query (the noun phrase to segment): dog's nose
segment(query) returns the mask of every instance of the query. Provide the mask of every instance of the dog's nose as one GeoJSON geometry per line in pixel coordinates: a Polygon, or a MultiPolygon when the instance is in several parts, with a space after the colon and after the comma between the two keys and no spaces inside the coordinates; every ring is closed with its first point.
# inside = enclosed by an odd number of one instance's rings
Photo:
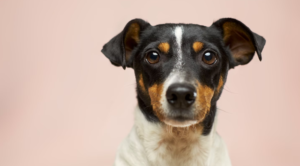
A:
{"type": "Polygon", "coordinates": [[[196,98],[197,94],[195,89],[193,85],[187,84],[178,83],[170,86],[167,90],[166,97],[169,104],[176,108],[187,108],[193,104],[196,98]]]}

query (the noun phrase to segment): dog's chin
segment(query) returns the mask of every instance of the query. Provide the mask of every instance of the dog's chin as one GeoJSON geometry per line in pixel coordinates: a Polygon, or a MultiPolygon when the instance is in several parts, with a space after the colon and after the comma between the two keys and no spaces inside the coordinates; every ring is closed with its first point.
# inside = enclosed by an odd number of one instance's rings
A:
{"type": "Polygon", "coordinates": [[[179,120],[181,121],[169,118],[166,119],[164,119],[164,123],[170,126],[175,127],[180,127],[184,128],[182,127],[188,127],[196,124],[199,122],[196,120],[179,120]]]}

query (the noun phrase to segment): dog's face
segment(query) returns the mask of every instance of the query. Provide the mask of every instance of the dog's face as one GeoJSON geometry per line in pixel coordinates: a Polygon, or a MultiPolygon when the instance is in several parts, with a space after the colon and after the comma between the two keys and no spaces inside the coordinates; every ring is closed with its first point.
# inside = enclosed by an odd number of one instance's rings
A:
{"type": "Polygon", "coordinates": [[[216,108],[216,103],[222,91],[227,76],[228,70],[238,65],[244,65],[251,61],[256,51],[261,60],[261,52],[264,46],[265,42],[264,38],[254,33],[242,23],[234,19],[221,19],[209,27],[202,26],[191,24],[165,24],[153,26],[142,20],[136,19],[129,22],[125,27],[123,31],[112,39],[104,46],[102,51],[109,60],[116,66],[131,67],[134,69],[137,83],[137,96],[140,108],[149,121],[155,121],[175,127],[187,127],[192,125],[201,124],[206,128],[210,129],[213,121],[216,108]]]}

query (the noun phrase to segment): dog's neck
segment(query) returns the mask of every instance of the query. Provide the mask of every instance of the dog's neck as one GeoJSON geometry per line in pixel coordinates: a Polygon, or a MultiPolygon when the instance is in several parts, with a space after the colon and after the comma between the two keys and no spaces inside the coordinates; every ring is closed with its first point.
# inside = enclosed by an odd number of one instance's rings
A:
{"type": "Polygon", "coordinates": [[[174,128],[166,125],[159,122],[151,122],[147,120],[138,106],[135,111],[135,125],[134,129],[136,132],[142,145],[146,151],[148,158],[150,162],[159,164],[178,165],[181,161],[185,166],[184,162],[188,162],[192,158],[199,160],[199,164],[205,164],[209,155],[210,151],[209,150],[212,145],[214,138],[215,132],[215,124],[212,128],[211,132],[207,135],[202,135],[203,129],[202,125],[193,126],[186,128],[174,128]]]}

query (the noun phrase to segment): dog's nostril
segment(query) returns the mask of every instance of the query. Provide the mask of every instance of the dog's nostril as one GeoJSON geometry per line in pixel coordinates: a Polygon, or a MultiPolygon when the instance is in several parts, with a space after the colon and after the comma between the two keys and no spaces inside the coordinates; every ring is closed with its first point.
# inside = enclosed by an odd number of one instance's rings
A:
{"type": "Polygon", "coordinates": [[[178,97],[174,94],[171,94],[168,99],[168,96],[167,99],[169,102],[170,103],[174,104],[176,102],[177,98],[178,97]]]}
{"type": "Polygon", "coordinates": [[[185,98],[186,101],[189,102],[194,102],[195,98],[194,99],[193,94],[187,94],[185,98]]]}
{"type": "Polygon", "coordinates": [[[177,100],[177,98],[176,94],[172,94],[171,97],[172,95],[171,100],[177,100]]]}
{"type": "Polygon", "coordinates": [[[170,86],[167,91],[166,96],[168,103],[175,107],[180,108],[187,108],[194,103],[196,96],[196,92],[194,86],[193,86],[189,84],[174,84],[170,86]]]}

